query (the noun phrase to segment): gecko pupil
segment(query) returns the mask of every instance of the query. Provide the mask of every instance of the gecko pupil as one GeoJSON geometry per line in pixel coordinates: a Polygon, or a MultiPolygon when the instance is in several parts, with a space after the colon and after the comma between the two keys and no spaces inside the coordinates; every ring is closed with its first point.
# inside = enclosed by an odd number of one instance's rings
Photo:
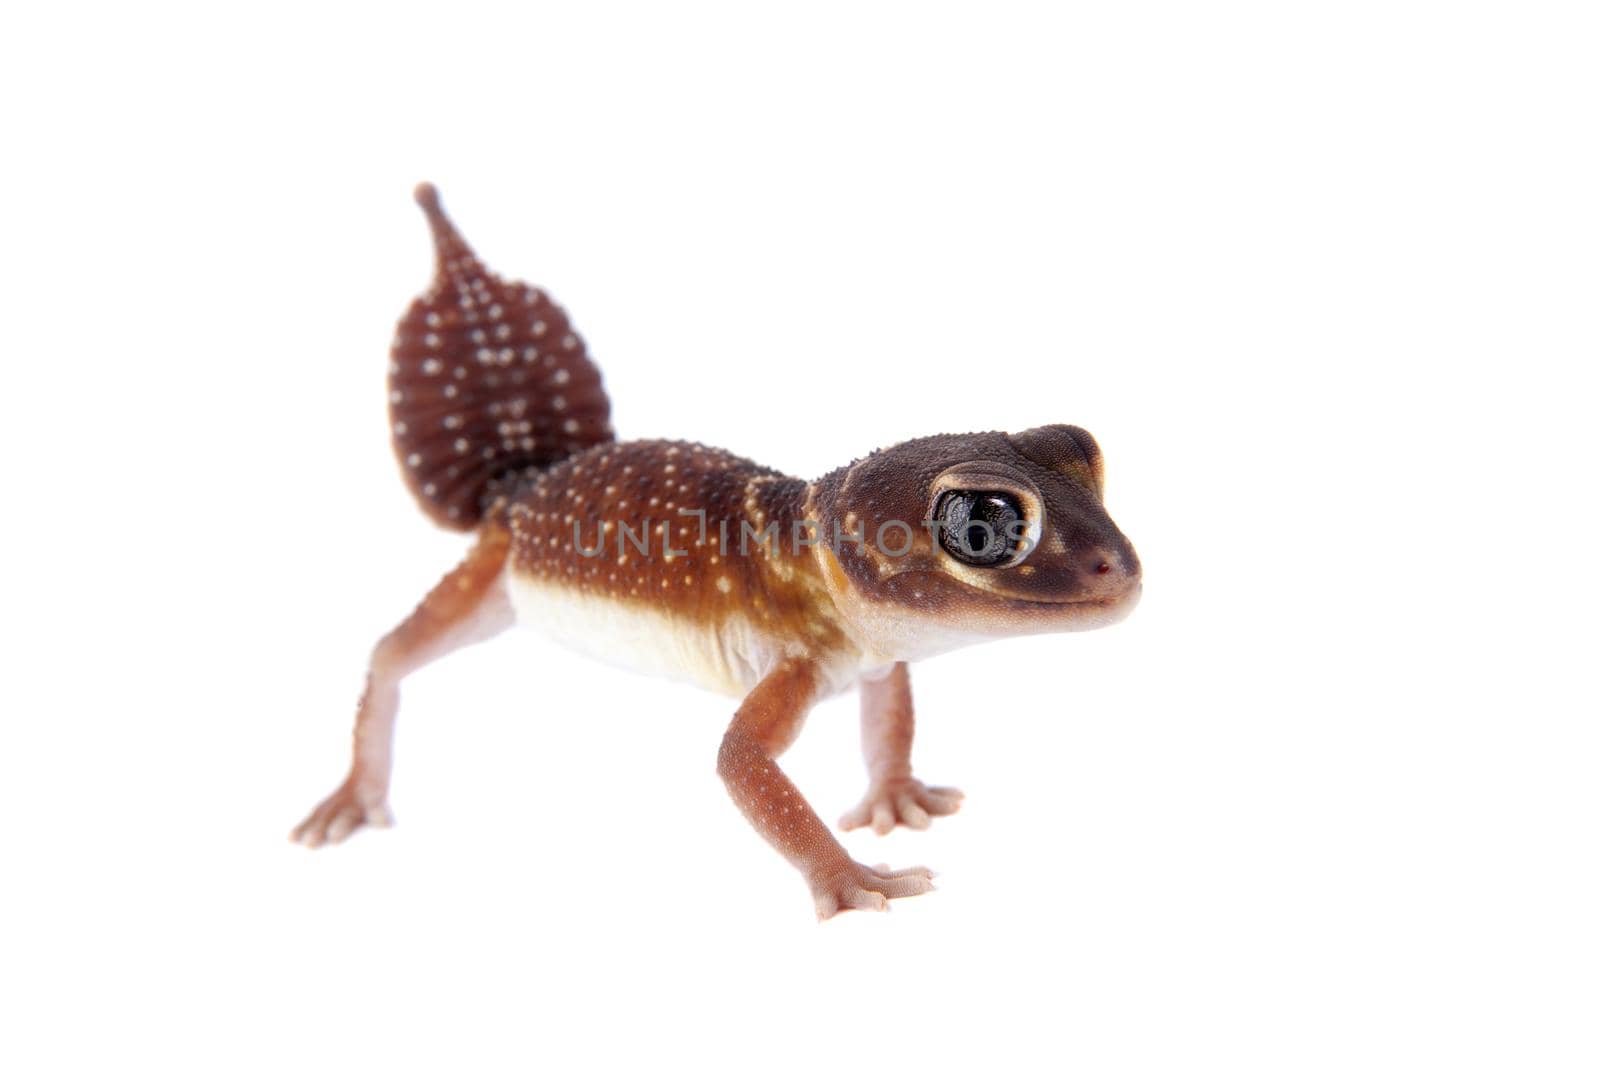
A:
{"type": "Polygon", "coordinates": [[[964,563],[975,566],[994,566],[1011,557],[1016,549],[1016,536],[1022,525],[1022,514],[1019,502],[1007,492],[955,490],[943,494],[937,508],[940,542],[945,551],[964,563]]]}

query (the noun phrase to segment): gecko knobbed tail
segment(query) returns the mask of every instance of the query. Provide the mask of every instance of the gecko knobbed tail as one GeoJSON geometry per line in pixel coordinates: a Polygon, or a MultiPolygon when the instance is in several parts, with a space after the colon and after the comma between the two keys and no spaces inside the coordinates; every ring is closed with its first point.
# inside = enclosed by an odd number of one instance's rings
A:
{"type": "Polygon", "coordinates": [[[506,475],[541,468],[613,438],[608,400],[598,371],[562,309],[537,287],[502,279],[485,268],[443,212],[436,188],[422,183],[414,193],[431,227],[436,253],[436,273],[430,288],[414,301],[398,325],[391,353],[389,392],[392,441],[408,486],[426,514],[442,526],[465,531],[476,526],[494,494],[493,486],[506,475]]]}

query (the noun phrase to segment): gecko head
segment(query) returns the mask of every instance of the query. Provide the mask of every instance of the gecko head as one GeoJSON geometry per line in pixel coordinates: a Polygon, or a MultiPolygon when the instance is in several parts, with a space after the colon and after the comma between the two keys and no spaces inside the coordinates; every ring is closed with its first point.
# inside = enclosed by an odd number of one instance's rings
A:
{"type": "Polygon", "coordinates": [[[983,433],[920,438],[878,451],[819,480],[812,506],[836,603],[882,654],[909,659],[986,637],[1094,628],[1116,622],[1133,609],[1142,588],[1139,557],[1103,506],[1104,470],[1099,447],[1086,431],[1069,425],[1049,425],[1017,433],[983,433]]]}

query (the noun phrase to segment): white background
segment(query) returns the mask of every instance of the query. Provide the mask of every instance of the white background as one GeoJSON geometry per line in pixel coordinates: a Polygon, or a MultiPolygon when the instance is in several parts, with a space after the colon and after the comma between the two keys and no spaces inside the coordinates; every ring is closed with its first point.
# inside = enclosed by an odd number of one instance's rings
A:
{"type": "MultiPolygon", "coordinates": [[[[1600,1055],[1594,420],[1600,230],[1595,27],[1580,4],[861,5],[625,7],[417,9],[45,8],[4,15],[4,585],[0,1058],[10,1062],[478,1063],[689,1060],[712,1063],[1593,1064],[1600,1055]],[[1117,629],[988,645],[916,667],[919,772],[968,791],[967,809],[924,834],[850,835],[857,858],[939,869],[939,893],[817,926],[804,885],[741,821],[712,771],[730,701],[586,663],[520,632],[453,657],[406,686],[393,797],[398,826],[313,855],[285,843],[287,831],[340,777],[366,650],[465,549],[416,514],[388,454],[383,376],[389,329],[432,266],[411,184],[427,177],[492,266],[546,285],[571,311],[605,373],[622,435],[698,438],[810,476],[909,435],[1077,422],[1097,434],[1109,462],[1108,504],[1146,563],[1145,602],[1117,629]]],[[[820,706],[785,766],[830,821],[864,786],[850,697],[820,706]]]]}

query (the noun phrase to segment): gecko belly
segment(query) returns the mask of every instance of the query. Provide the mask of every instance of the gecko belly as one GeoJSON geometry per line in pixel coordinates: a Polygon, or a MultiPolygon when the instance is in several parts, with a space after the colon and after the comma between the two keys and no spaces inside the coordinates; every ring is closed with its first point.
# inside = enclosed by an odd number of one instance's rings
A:
{"type": "Polygon", "coordinates": [[[576,591],[514,572],[507,575],[507,586],[518,624],[542,633],[558,643],[586,656],[640,673],[682,681],[732,696],[744,696],[780,656],[776,642],[767,641],[744,617],[732,614],[713,624],[678,618],[655,606],[576,591]]]}

